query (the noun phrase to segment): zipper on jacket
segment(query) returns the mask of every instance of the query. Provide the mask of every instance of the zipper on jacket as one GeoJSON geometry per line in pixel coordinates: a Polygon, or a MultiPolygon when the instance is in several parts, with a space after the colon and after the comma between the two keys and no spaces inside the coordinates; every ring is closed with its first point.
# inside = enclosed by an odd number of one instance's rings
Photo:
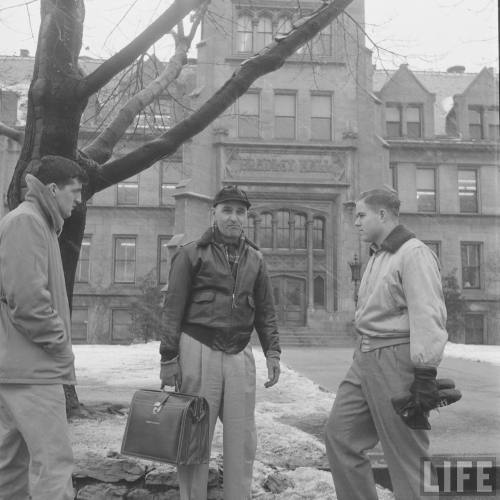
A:
{"type": "Polygon", "coordinates": [[[238,278],[239,267],[241,256],[241,251],[238,252],[238,259],[237,263],[236,272],[234,276],[233,274],[229,259],[229,257],[227,249],[225,245],[223,245],[224,253],[228,267],[230,273],[233,278],[233,287],[232,294],[231,309],[234,309],[236,306],[235,298],[236,292],[237,276],[238,278]]]}

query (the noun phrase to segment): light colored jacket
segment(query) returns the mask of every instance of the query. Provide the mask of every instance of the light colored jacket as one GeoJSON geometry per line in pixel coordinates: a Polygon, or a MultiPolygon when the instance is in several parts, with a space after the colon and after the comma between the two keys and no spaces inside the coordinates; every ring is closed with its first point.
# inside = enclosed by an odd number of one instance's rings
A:
{"type": "Polygon", "coordinates": [[[447,315],[445,306],[438,260],[434,253],[422,242],[417,239],[402,226],[398,226],[388,238],[393,239],[374,252],[368,262],[360,284],[355,321],[356,331],[375,346],[390,345],[409,341],[411,358],[415,366],[436,366],[440,363],[448,336],[445,328],[447,315]],[[399,243],[394,244],[398,239],[399,234],[399,243]]]}
{"type": "Polygon", "coordinates": [[[33,176],[27,175],[28,192],[25,201],[0,221],[0,383],[41,384],[75,384],[74,358],[70,336],[70,314],[58,239],[63,224],[63,220],[55,200],[46,186],[33,176]]]}

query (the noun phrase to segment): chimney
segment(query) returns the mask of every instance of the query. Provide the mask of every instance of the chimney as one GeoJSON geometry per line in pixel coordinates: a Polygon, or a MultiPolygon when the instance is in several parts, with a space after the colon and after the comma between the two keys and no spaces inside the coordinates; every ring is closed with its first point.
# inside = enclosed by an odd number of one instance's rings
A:
{"type": "Polygon", "coordinates": [[[25,49],[20,49],[19,56],[22,57],[29,57],[30,55],[29,50],[25,49]]]}
{"type": "Polygon", "coordinates": [[[447,69],[447,73],[463,74],[465,71],[465,66],[459,65],[454,65],[456,66],[452,66],[447,69]]]}

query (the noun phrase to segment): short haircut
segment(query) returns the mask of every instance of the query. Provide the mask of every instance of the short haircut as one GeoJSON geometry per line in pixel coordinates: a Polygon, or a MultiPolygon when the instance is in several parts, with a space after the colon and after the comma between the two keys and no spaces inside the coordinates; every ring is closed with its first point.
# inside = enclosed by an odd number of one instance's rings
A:
{"type": "Polygon", "coordinates": [[[383,208],[389,211],[394,216],[399,216],[400,200],[396,191],[392,191],[387,189],[372,189],[364,192],[359,196],[358,201],[362,201],[371,208],[377,210],[383,208]]]}
{"type": "Polygon", "coordinates": [[[57,184],[59,188],[72,183],[75,179],[85,185],[88,181],[87,175],[84,170],[74,161],[61,156],[51,155],[47,155],[41,158],[38,168],[33,175],[45,185],[53,183],[57,184]]]}

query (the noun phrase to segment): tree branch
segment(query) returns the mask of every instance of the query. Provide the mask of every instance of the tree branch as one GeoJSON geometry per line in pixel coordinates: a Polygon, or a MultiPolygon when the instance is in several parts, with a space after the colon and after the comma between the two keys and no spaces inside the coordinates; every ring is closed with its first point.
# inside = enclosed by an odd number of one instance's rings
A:
{"type": "Polygon", "coordinates": [[[84,154],[101,165],[110,158],[114,148],[128,128],[133,122],[136,116],[168,87],[172,82],[176,80],[187,60],[187,54],[197,29],[202,19],[203,11],[196,18],[192,25],[189,35],[185,38],[181,22],[176,37],[176,50],[162,73],[145,88],[133,96],[120,110],[118,114],[108,126],[87,146],[83,150],[84,154]]]}
{"type": "Polygon", "coordinates": [[[24,131],[9,126],[0,121],[0,136],[5,136],[21,144],[23,143],[24,139],[24,131]]]}
{"type": "Polygon", "coordinates": [[[96,176],[92,181],[91,191],[95,193],[142,171],[152,165],[157,161],[174,153],[180,145],[204,129],[247,91],[250,86],[256,79],[281,67],[286,59],[328,25],[350,4],[353,0],[336,0],[324,5],[309,16],[299,20],[288,34],[276,37],[275,41],[266,47],[257,54],[243,62],[240,67],[220,89],[194,113],[158,138],[140,147],[119,159],[113,160],[97,168],[96,176]]]}
{"type": "Polygon", "coordinates": [[[93,72],[84,78],[81,83],[78,93],[78,99],[88,97],[96,92],[106,84],[117,74],[131,64],[139,55],[143,53],[154,43],[167,33],[173,29],[175,25],[191,11],[201,6],[207,0],[176,0],[167,10],[130,43],[125,47],[106,61],[93,72]]]}

